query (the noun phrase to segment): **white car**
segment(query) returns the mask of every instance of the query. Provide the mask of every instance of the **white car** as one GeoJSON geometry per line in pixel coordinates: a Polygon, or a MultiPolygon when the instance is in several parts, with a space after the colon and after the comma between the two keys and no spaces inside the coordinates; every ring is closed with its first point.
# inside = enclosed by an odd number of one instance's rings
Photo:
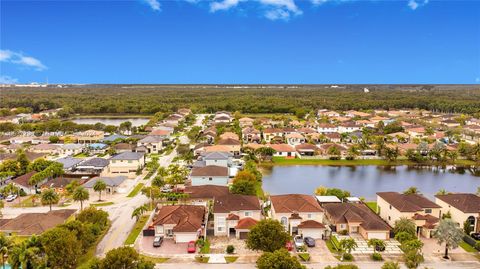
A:
{"type": "Polygon", "coordinates": [[[303,239],[300,235],[296,235],[294,238],[294,242],[295,246],[297,249],[305,246],[304,240],[303,239]]]}
{"type": "Polygon", "coordinates": [[[17,195],[13,194],[8,196],[7,195],[6,200],[7,202],[11,202],[15,200],[17,197],[17,195]]]}

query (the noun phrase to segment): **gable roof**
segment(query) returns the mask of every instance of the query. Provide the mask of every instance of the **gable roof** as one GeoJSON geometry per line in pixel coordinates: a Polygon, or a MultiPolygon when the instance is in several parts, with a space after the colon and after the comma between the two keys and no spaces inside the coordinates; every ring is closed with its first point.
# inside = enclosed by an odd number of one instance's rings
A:
{"type": "Polygon", "coordinates": [[[17,184],[21,186],[28,187],[32,187],[34,186],[30,186],[28,183],[31,177],[37,173],[36,171],[32,171],[28,173],[27,173],[16,178],[12,180],[15,184],[17,184]]]}
{"type": "Polygon", "coordinates": [[[193,167],[192,169],[191,176],[228,176],[228,168],[226,167],[211,165],[207,165],[209,166],[199,167],[193,167]]]}
{"type": "Polygon", "coordinates": [[[235,229],[250,229],[258,223],[258,221],[250,217],[248,217],[240,219],[235,227],[235,229]]]}
{"type": "Polygon", "coordinates": [[[68,156],[70,157],[66,157],[55,160],[55,161],[63,164],[63,168],[65,169],[69,169],[69,168],[73,167],[83,161],[85,159],[80,158],[76,158],[72,157],[68,156]]]}
{"type": "Polygon", "coordinates": [[[435,195],[436,198],[443,201],[448,204],[452,206],[465,213],[480,213],[480,196],[470,193],[452,193],[454,194],[439,195],[435,195]]]}
{"type": "Polygon", "coordinates": [[[241,144],[239,140],[234,138],[222,138],[224,139],[220,139],[217,143],[217,145],[239,145],[241,144]]]}
{"type": "Polygon", "coordinates": [[[234,155],[228,152],[208,152],[207,154],[206,152],[203,158],[205,160],[227,160],[234,155]]]}
{"type": "Polygon", "coordinates": [[[330,220],[337,224],[340,223],[356,222],[360,222],[360,226],[367,230],[391,230],[391,227],[386,223],[377,215],[363,203],[330,203],[323,206],[330,220]]]}
{"type": "Polygon", "coordinates": [[[422,195],[418,194],[406,194],[395,192],[378,192],[377,195],[383,199],[388,203],[401,212],[413,212],[422,211],[426,208],[440,208],[440,206],[426,198],[422,195]]]}
{"type": "Polygon", "coordinates": [[[78,210],[74,209],[62,209],[60,210],[53,210],[46,213],[25,213],[21,214],[15,218],[9,220],[4,223],[0,227],[0,231],[13,231],[20,235],[25,235],[40,234],[47,230],[65,222],[68,218],[78,210]]]}
{"type": "Polygon", "coordinates": [[[205,207],[201,206],[193,205],[169,205],[161,207],[154,219],[153,225],[176,224],[173,228],[173,232],[197,232],[202,226],[205,215],[205,207]]]}
{"type": "Polygon", "coordinates": [[[96,182],[101,180],[105,182],[107,186],[118,186],[122,184],[126,179],[126,176],[117,176],[115,177],[95,177],[91,179],[84,184],[82,185],[86,188],[93,188],[96,182]]]}
{"type": "Polygon", "coordinates": [[[78,165],[79,167],[84,166],[104,167],[108,166],[109,162],[109,160],[102,158],[100,158],[96,157],[98,158],[93,158],[86,160],[82,162],[78,165]]]}
{"type": "Polygon", "coordinates": [[[213,213],[228,213],[232,211],[247,210],[261,210],[260,202],[256,196],[252,195],[248,195],[234,194],[228,193],[228,194],[216,198],[214,202],[213,209],[213,213]]]}
{"type": "Polygon", "coordinates": [[[188,194],[190,199],[191,198],[206,198],[213,199],[216,197],[218,197],[226,195],[230,192],[227,186],[209,185],[200,185],[198,186],[189,186],[185,187],[184,192],[188,194]]]}
{"type": "Polygon", "coordinates": [[[302,222],[296,227],[301,228],[317,228],[324,229],[325,227],[325,225],[321,223],[314,220],[307,220],[302,222]]]}
{"type": "Polygon", "coordinates": [[[141,159],[144,155],[144,153],[138,152],[123,152],[121,153],[116,155],[111,158],[111,160],[137,160],[141,159]]]}
{"type": "Polygon", "coordinates": [[[284,213],[305,212],[323,212],[323,210],[318,203],[314,197],[310,195],[298,194],[287,194],[285,195],[275,195],[270,197],[272,205],[277,213],[284,213]]]}

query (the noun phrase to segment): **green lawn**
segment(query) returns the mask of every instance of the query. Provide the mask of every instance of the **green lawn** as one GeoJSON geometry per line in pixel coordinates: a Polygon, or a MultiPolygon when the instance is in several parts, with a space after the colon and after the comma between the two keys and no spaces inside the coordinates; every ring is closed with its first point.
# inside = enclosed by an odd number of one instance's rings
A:
{"type": "Polygon", "coordinates": [[[145,215],[141,217],[140,217],[139,221],[136,222],[135,225],[128,236],[124,243],[125,245],[129,245],[134,244],[135,241],[138,236],[143,229],[145,225],[149,218],[149,215],[145,215]]]}
{"type": "Polygon", "coordinates": [[[203,254],[207,254],[210,253],[210,243],[207,238],[204,242],[204,244],[202,248],[201,246],[199,253],[203,254]]]}
{"type": "Polygon", "coordinates": [[[17,198],[17,200],[13,202],[12,207],[32,207],[36,206],[41,205],[40,200],[41,199],[37,199],[35,206],[32,201],[32,196],[28,196],[30,197],[21,197],[17,198]],[[21,199],[21,201],[19,204],[18,199],[21,199]]]}
{"type": "Polygon", "coordinates": [[[365,202],[365,203],[370,209],[376,213],[378,213],[377,210],[377,202],[373,201],[369,201],[371,202],[365,202]]]}
{"type": "Polygon", "coordinates": [[[238,258],[238,256],[226,256],[224,257],[227,263],[234,263],[238,258]]]}
{"type": "Polygon", "coordinates": [[[256,195],[257,197],[262,198],[264,197],[264,192],[262,186],[262,182],[260,181],[255,183],[256,195]]]}
{"type": "Polygon", "coordinates": [[[197,255],[199,256],[195,256],[195,260],[200,263],[208,263],[209,259],[209,257],[206,257],[202,255],[197,255]]]}
{"type": "Polygon", "coordinates": [[[139,256],[145,260],[150,261],[156,264],[161,263],[163,263],[170,259],[169,258],[157,257],[153,257],[147,256],[140,254],[141,255],[139,256]]]}
{"type": "Polygon", "coordinates": [[[476,249],[464,241],[462,240],[460,244],[458,245],[466,251],[469,252],[474,253],[479,252],[476,249]]]}
{"type": "Polygon", "coordinates": [[[88,154],[84,153],[80,153],[73,156],[76,158],[84,158],[90,156],[88,154]]]}
{"type": "Polygon", "coordinates": [[[99,207],[112,205],[115,203],[113,202],[103,202],[99,203],[95,203],[89,204],[92,206],[99,207]]]}
{"type": "Polygon", "coordinates": [[[135,197],[141,190],[144,185],[143,183],[138,183],[140,184],[137,184],[133,190],[126,196],[128,197],[135,197]]]}

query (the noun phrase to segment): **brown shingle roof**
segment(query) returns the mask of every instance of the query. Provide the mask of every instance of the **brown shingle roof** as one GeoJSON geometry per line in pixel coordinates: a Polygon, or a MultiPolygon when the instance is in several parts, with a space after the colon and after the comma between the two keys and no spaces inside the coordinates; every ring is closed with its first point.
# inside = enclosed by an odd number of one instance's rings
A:
{"type": "Polygon", "coordinates": [[[55,210],[45,213],[27,213],[21,214],[15,218],[10,220],[2,225],[0,227],[0,231],[6,231],[15,232],[19,235],[25,235],[40,234],[47,230],[65,222],[71,215],[78,210],[72,209],[62,209],[60,210],[55,210]]]}
{"type": "Polygon", "coordinates": [[[232,138],[224,138],[226,139],[221,139],[216,143],[219,145],[239,145],[241,144],[239,140],[232,138]]]}
{"type": "Polygon", "coordinates": [[[480,211],[480,196],[470,193],[453,193],[455,194],[437,195],[435,197],[456,208],[465,213],[479,213],[480,211]]]}
{"type": "Polygon", "coordinates": [[[314,197],[310,195],[296,194],[287,194],[285,195],[276,195],[270,197],[272,205],[277,213],[285,213],[306,212],[323,212],[323,210],[318,203],[314,197]]]}
{"type": "Polygon", "coordinates": [[[316,221],[312,220],[308,220],[301,222],[298,226],[298,228],[325,228],[325,225],[316,221]]]}
{"type": "Polygon", "coordinates": [[[191,205],[173,205],[171,206],[163,206],[159,211],[153,222],[153,225],[175,224],[173,231],[176,232],[195,232],[199,230],[202,226],[205,214],[205,207],[201,206],[191,205]]]}
{"type": "Polygon", "coordinates": [[[388,203],[401,212],[414,212],[421,211],[426,208],[441,208],[438,205],[426,198],[422,195],[418,194],[403,194],[396,192],[378,192],[377,195],[383,199],[388,203]]]}
{"type": "Polygon", "coordinates": [[[228,213],[232,211],[247,210],[260,210],[260,203],[257,197],[253,195],[229,194],[216,198],[213,207],[213,213],[228,213]]]}
{"type": "Polygon", "coordinates": [[[195,167],[192,169],[191,176],[228,176],[228,168],[219,166],[209,165],[210,166],[200,167],[195,167]]]}
{"type": "Polygon", "coordinates": [[[189,196],[189,198],[206,198],[211,199],[225,195],[229,193],[229,191],[228,187],[224,186],[210,185],[201,185],[199,186],[191,186],[185,187],[184,193],[187,193],[189,196]]]}
{"type": "Polygon", "coordinates": [[[32,171],[28,173],[27,173],[12,180],[13,182],[17,184],[25,187],[29,187],[28,181],[29,181],[31,177],[37,173],[36,171],[32,171]]]}
{"type": "Polygon", "coordinates": [[[355,215],[355,222],[361,222],[360,226],[367,230],[391,230],[390,226],[387,224],[377,215],[364,204],[358,203],[333,203],[329,204],[326,204],[323,206],[330,220],[336,224],[341,223],[348,223],[348,218],[355,215]],[[358,217],[360,217],[362,221],[359,221],[358,217]]]}

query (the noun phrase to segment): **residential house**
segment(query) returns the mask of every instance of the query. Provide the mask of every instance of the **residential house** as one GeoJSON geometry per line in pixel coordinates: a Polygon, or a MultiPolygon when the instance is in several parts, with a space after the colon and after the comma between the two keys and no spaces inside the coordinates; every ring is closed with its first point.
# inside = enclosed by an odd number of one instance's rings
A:
{"type": "Polygon", "coordinates": [[[149,226],[154,227],[155,232],[155,236],[162,236],[166,239],[173,239],[177,243],[186,243],[191,241],[195,241],[202,236],[204,236],[205,224],[207,218],[206,213],[206,209],[204,206],[192,205],[167,205],[161,207],[156,215],[154,216],[152,224],[149,226]]]}
{"type": "Polygon", "coordinates": [[[226,152],[230,153],[234,156],[238,156],[240,155],[241,147],[240,145],[212,145],[204,148],[205,152],[209,153],[210,152],[226,152]]]}
{"type": "Polygon", "coordinates": [[[213,200],[217,197],[223,196],[229,194],[229,189],[227,186],[207,185],[200,185],[196,186],[186,186],[182,193],[188,194],[187,203],[195,205],[199,205],[208,206],[208,202],[213,200]]]}
{"type": "Polygon", "coordinates": [[[295,152],[296,152],[295,148],[290,145],[286,144],[270,144],[269,147],[275,150],[275,152],[273,155],[273,156],[278,157],[295,157],[295,152]]]}
{"type": "Polygon", "coordinates": [[[224,111],[219,111],[221,112],[217,112],[214,117],[213,120],[215,123],[228,123],[232,122],[233,118],[231,114],[231,113],[224,111]]]}
{"type": "Polygon", "coordinates": [[[416,225],[417,234],[427,238],[431,238],[434,230],[436,228],[441,217],[441,207],[423,196],[419,194],[404,194],[396,192],[377,192],[377,206],[380,217],[386,221],[389,225],[394,226],[395,222],[401,218],[407,218],[413,220],[416,225]]]}
{"type": "Polygon", "coordinates": [[[337,132],[334,132],[330,133],[325,133],[324,135],[328,140],[330,142],[336,143],[340,143],[341,141],[341,134],[337,132]]]}
{"type": "Polygon", "coordinates": [[[127,138],[127,136],[117,134],[113,134],[108,136],[100,140],[100,142],[107,143],[111,143],[113,142],[122,140],[127,138]]]}
{"type": "Polygon", "coordinates": [[[232,163],[233,154],[226,152],[206,152],[202,159],[206,162],[205,163],[206,166],[215,166],[230,167],[232,163]]]}
{"type": "Polygon", "coordinates": [[[163,146],[163,141],[166,137],[165,136],[149,135],[144,138],[138,141],[137,142],[137,147],[145,147],[147,153],[158,153],[162,150],[163,146]]]}
{"type": "Polygon", "coordinates": [[[261,141],[261,132],[258,130],[252,127],[244,127],[246,128],[242,129],[242,138],[244,143],[249,143],[253,142],[260,143],[261,141]]]}
{"type": "Polygon", "coordinates": [[[275,128],[267,128],[263,130],[263,136],[264,140],[268,143],[278,142],[279,143],[283,143],[284,139],[283,137],[284,133],[283,129],[275,128]]]}
{"type": "Polygon", "coordinates": [[[140,152],[124,152],[114,156],[110,158],[110,162],[107,171],[106,169],[107,174],[112,175],[124,175],[130,178],[135,178],[137,170],[142,169],[145,165],[145,155],[140,152]]]}
{"type": "Polygon", "coordinates": [[[332,228],[332,230],[337,232],[346,231],[350,234],[360,234],[365,240],[376,239],[386,240],[390,238],[391,227],[369,208],[363,203],[331,203],[322,205],[325,212],[325,216],[332,228]]]}
{"type": "Polygon", "coordinates": [[[231,132],[226,132],[222,134],[219,137],[220,140],[229,139],[237,140],[237,141],[239,140],[239,136],[235,133],[231,132]]]}
{"type": "Polygon", "coordinates": [[[453,221],[458,222],[461,228],[466,221],[471,225],[473,233],[474,232],[480,233],[480,196],[470,193],[451,193],[453,194],[440,195],[436,195],[436,200],[435,201],[442,209],[442,214],[450,214],[453,221]]]}
{"type": "Polygon", "coordinates": [[[305,143],[305,137],[299,133],[290,133],[285,136],[287,144],[294,146],[299,145],[305,143]]]}
{"type": "Polygon", "coordinates": [[[116,153],[128,152],[132,152],[134,150],[135,146],[131,144],[127,143],[119,143],[114,145],[113,144],[113,149],[114,149],[116,153]]]}
{"type": "Polygon", "coordinates": [[[244,117],[239,119],[239,124],[241,128],[250,127],[252,127],[254,122],[254,120],[250,118],[246,117],[244,117]]]}
{"type": "Polygon", "coordinates": [[[216,197],[213,205],[214,225],[214,236],[234,236],[240,239],[246,239],[246,238],[251,227],[262,218],[260,202],[256,196],[252,195],[229,194],[218,197],[216,197]]]}
{"type": "Polygon", "coordinates": [[[320,124],[319,124],[317,129],[318,133],[324,134],[327,133],[331,133],[338,132],[338,127],[336,125],[328,123],[322,123],[320,124]]]}
{"type": "Polygon", "coordinates": [[[83,161],[81,163],[77,164],[76,169],[77,170],[81,173],[88,174],[95,174],[99,175],[103,173],[107,168],[110,162],[108,159],[96,157],[95,158],[91,158],[83,161]]]}
{"type": "Polygon", "coordinates": [[[83,152],[85,149],[85,145],[83,144],[62,144],[60,150],[60,154],[69,156],[74,155],[76,155],[83,152]]]}
{"type": "Polygon", "coordinates": [[[425,136],[425,133],[426,131],[424,127],[408,127],[410,128],[406,128],[406,132],[412,137],[415,138],[421,138],[425,136]]]}
{"type": "Polygon", "coordinates": [[[78,210],[75,209],[62,209],[58,210],[54,210],[44,213],[23,213],[12,219],[5,220],[1,222],[0,227],[0,232],[10,235],[24,236],[39,235],[46,231],[59,225],[66,223],[69,218],[78,210]]]}
{"type": "Polygon", "coordinates": [[[60,163],[63,164],[63,170],[67,172],[71,172],[75,170],[77,165],[83,161],[85,159],[80,158],[76,158],[68,156],[69,157],[58,158],[60,159],[55,160],[55,161],[60,163]]]}
{"type": "Polygon", "coordinates": [[[324,211],[313,196],[301,194],[288,194],[284,195],[273,195],[270,197],[271,205],[271,213],[272,219],[278,220],[291,235],[302,235],[305,237],[309,236],[315,239],[321,239],[327,237],[327,229],[323,223],[324,219],[324,211]]]}
{"type": "Polygon", "coordinates": [[[124,176],[107,177],[103,176],[98,176],[100,177],[95,177],[83,184],[84,185],[82,186],[90,192],[90,196],[93,196],[95,192],[94,187],[95,183],[98,181],[103,181],[106,185],[107,186],[106,190],[102,192],[102,197],[104,197],[104,194],[125,193],[126,193],[126,187],[127,187],[125,182],[127,178],[124,176]]]}
{"type": "Polygon", "coordinates": [[[61,146],[57,144],[40,144],[32,146],[27,150],[37,153],[52,154],[59,154],[61,150],[61,146]]]}
{"type": "Polygon", "coordinates": [[[362,126],[360,125],[358,125],[353,122],[344,122],[338,126],[338,132],[341,133],[348,133],[358,131],[362,129],[362,126]]]}
{"type": "Polygon", "coordinates": [[[345,112],[345,116],[348,117],[352,118],[357,117],[363,118],[371,116],[371,115],[372,114],[363,112],[352,110],[350,110],[345,112]]]}
{"type": "Polygon", "coordinates": [[[37,193],[36,192],[36,190],[35,186],[29,184],[29,179],[37,173],[36,171],[32,171],[20,176],[19,176],[15,178],[11,181],[13,184],[19,188],[24,190],[28,195],[37,193]]]}
{"type": "Polygon", "coordinates": [[[459,127],[461,125],[458,121],[451,119],[449,120],[447,120],[441,121],[441,124],[447,127],[452,128],[459,127]]]}
{"type": "Polygon", "coordinates": [[[311,144],[305,143],[303,144],[297,145],[296,144],[295,149],[300,156],[313,156],[318,154],[319,150],[317,146],[311,144]]]}
{"type": "Polygon", "coordinates": [[[88,131],[79,132],[75,133],[75,138],[78,142],[79,143],[94,143],[103,139],[104,139],[104,133],[103,131],[91,130],[86,130],[88,131]]]}
{"type": "Polygon", "coordinates": [[[205,185],[212,185],[227,186],[229,179],[229,171],[228,167],[212,165],[202,167],[193,167],[190,176],[191,184],[192,186],[205,185]]]}
{"type": "Polygon", "coordinates": [[[74,181],[77,181],[81,185],[86,181],[78,178],[72,178],[61,176],[60,176],[47,181],[41,185],[40,184],[40,188],[42,192],[48,189],[53,189],[57,194],[62,195],[67,192],[66,191],[66,186],[74,181]]]}

